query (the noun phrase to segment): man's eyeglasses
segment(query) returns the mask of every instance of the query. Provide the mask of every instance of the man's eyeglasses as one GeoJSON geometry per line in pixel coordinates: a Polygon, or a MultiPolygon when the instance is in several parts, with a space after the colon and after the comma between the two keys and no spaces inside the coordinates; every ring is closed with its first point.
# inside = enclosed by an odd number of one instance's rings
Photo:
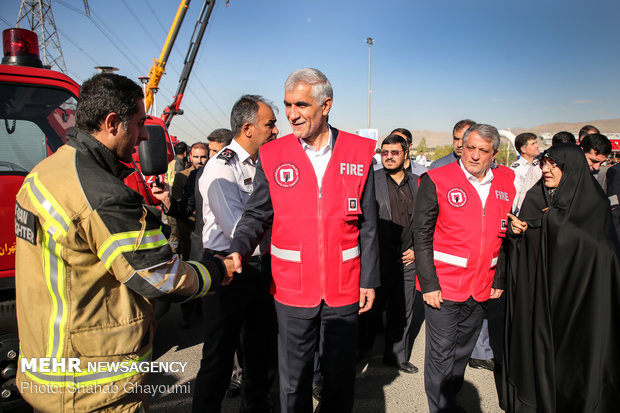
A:
{"type": "Polygon", "coordinates": [[[380,153],[382,157],[386,157],[390,155],[394,157],[398,156],[404,152],[401,150],[395,150],[387,151],[389,150],[384,150],[380,153]]]}
{"type": "Polygon", "coordinates": [[[546,157],[541,160],[539,164],[540,168],[543,169],[545,165],[549,165],[550,169],[553,169],[557,167],[558,166],[557,163],[550,158],[546,157]]]}

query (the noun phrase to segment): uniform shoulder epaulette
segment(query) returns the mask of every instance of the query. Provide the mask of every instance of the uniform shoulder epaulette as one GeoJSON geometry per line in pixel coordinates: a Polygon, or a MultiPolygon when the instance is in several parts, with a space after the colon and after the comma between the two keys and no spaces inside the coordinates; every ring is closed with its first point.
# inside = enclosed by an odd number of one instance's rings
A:
{"type": "Polygon", "coordinates": [[[221,159],[225,161],[227,163],[229,163],[232,158],[236,155],[236,152],[229,148],[225,148],[227,149],[222,150],[217,157],[217,159],[221,159]]]}
{"type": "Polygon", "coordinates": [[[511,166],[511,168],[515,169],[516,168],[521,165],[520,164],[517,160],[517,162],[514,162],[511,166]]]}

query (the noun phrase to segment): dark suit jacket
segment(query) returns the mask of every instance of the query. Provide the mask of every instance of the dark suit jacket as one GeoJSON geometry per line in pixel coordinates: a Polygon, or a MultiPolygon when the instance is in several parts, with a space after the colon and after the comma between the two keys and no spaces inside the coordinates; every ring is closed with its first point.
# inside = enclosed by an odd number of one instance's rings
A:
{"type": "Polygon", "coordinates": [[[198,186],[198,182],[205,168],[199,168],[191,171],[184,186],[183,194],[180,201],[171,198],[171,204],[170,208],[166,214],[179,219],[185,219],[189,217],[195,212],[195,225],[190,237],[191,242],[190,259],[195,260],[200,260],[204,254],[204,250],[202,244],[202,231],[204,223],[203,219],[202,206],[203,201],[198,186]]]}
{"type": "MultiPolygon", "coordinates": [[[[375,172],[374,178],[375,182],[375,193],[377,205],[378,217],[377,223],[379,239],[379,244],[381,252],[381,258],[386,257],[385,247],[389,247],[385,241],[393,239],[393,231],[401,232],[401,228],[397,226],[392,222],[392,218],[388,187],[387,175],[383,169],[380,169],[375,172]]],[[[406,171],[408,177],[408,181],[414,200],[414,205],[418,189],[418,176],[406,171]]],[[[408,233],[413,243],[413,214],[410,222],[408,233]]],[[[407,267],[415,268],[413,264],[407,267]]],[[[385,267],[382,263],[381,268],[385,267]]]]}
{"type": "MultiPolygon", "coordinates": [[[[614,201],[620,201],[620,164],[617,164],[607,170],[606,179],[606,188],[607,196],[611,197],[616,194],[614,201]]],[[[612,215],[615,228],[619,238],[620,238],[620,205],[612,204],[612,215]]]]}

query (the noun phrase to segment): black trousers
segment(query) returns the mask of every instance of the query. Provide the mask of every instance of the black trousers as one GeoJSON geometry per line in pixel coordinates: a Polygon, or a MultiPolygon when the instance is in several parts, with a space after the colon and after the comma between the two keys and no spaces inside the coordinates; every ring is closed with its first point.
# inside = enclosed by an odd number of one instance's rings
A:
{"type": "Polygon", "coordinates": [[[321,412],[326,413],[346,413],[352,411],[354,399],[355,359],[358,329],[357,305],[337,308],[332,308],[323,303],[311,316],[297,312],[295,308],[276,303],[278,326],[278,353],[281,412],[312,413],[312,384],[314,369],[314,359],[320,331],[320,368],[323,379],[323,387],[321,401],[321,412]]]}
{"type": "Polygon", "coordinates": [[[200,367],[197,377],[192,407],[192,412],[220,412],[222,402],[231,378],[234,354],[238,346],[243,354],[242,368],[243,372],[242,401],[241,411],[262,413],[270,409],[269,391],[275,379],[276,343],[275,314],[272,297],[269,291],[271,281],[269,258],[260,261],[252,260],[244,265],[243,273],[235,275],[233,281],[227,286],[218,288],[214,294],[204,297],[203,302],[205,336],[200,367]]]}
{"type": "Polygon", "coordinates": [[[476,302],[471,296],[466,302],[456,302],[444,300],[439,310],[425,305],[426,327],[426,341],[424,381],[429,407],[429,412],[456,412],[456,395],[463,385],[465,369],[480,331],[485,312],[486,303],[476,302]]]}
{"type": "Polygon", "coordinates": [[[398,364],[409,361],[411,354],[415,338],[413,325],[414,319],[413,315],[414,311],[414,300],[416,292],[415,285],[415,268],[413,265],[406,267],[399,263],[398,267],[395,267],[393,272],[382,277],[382,288],[385,299],[386,320],[385,337],[384,359],[389,362],[393,362],[398,364]]]}

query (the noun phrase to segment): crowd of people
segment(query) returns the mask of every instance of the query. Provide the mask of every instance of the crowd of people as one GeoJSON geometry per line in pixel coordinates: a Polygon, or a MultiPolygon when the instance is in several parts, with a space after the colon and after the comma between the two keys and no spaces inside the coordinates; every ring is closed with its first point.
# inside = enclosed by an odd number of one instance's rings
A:
{"type": "MultiPolygon", "coordinates": [[[[379,143],[380,161],[373,161],[376,142],[333,127],[327,120],[334,101],[331,83],[321,71],[307,68],[294,71],[284,82],[284,108],[292,133],[277,139],[276,106],[259,95],[242,95],[231,109],[231,129],[218,129],[190,147],[181,142],[174,147],[177,155],[169,166],[165,184],[151,188],[172,228],[167,240],[161,229],[161,216],[121,182],[136,144],[147,139],[142,89],[124,76],[100,73],[83,84],[77,109],[77,126],[67,145],[32,169],[17,197],[16,215],[36,236],[18,236],[16,277],[19,330],[23,357],[70,357],[82,360],[142,362],[150,358],[155,323],[150,298],[162,298],[181,302],[184,328],[201,316],[204,343],[192,401],[192,412],[220,412],[225,396],[241,396],[241,412],[272,412],[270,390],[278,373],[280,411],[310,413],[317,398],[319,412],[352,412],[355,398],[355,366],[373,346],[378,331],[383,330],[383,363],[407,375],[420,371],[410,360],[414,342],[425,321],[424,385],[430,412],[462,412],[456,396],[463,385],[466,366],[491,369],[496,377],[499,408],[511,412],[613,412],[620,404],[620,265],[620,225],[618,165],[600,172],[612,149],[608,139],[590,124],[581,129],[578,140],[569,132],[556,133],[551,147],[541,154],[536,134],[525,132],[514,139],[520,157],[510,168],[494,162],[501,142],[497,128],[464,118],[453,127],[453,152],[429,164],[423,153],[410,159],[413,137],[409,129],[397,128],[379,143]],[[27,304],[35,296],[40,306],[27,304]]],[[[146,395],[128,391],[80,393],[79,383],[121,384],[145,382],[145,373],[125,374],[60,375],[27,369],[18,373],[18,383],[43,382],[59,384],[59,393],[21,393],[39,411],[99,410],[140,412],[148,410],[146,395]]]]}

